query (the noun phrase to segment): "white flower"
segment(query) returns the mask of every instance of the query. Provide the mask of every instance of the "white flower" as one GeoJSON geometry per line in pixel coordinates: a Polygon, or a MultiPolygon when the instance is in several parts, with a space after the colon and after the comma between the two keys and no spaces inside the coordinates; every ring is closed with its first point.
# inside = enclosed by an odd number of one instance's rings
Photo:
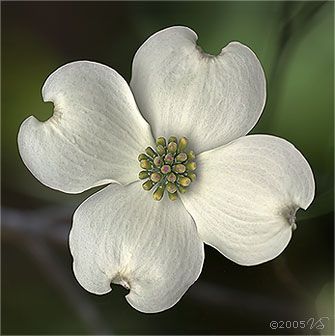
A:
{"type": "MultiPolygon", "coordinates": [[[[241,265],[256,265],[272,259],[281,253],[291,238],[296,212],[299,207],[306,209],[313,200],[315,187],[311,169],[301,153],[287,141],[270,135],[246,135],[258,121],[265,103],[266,85],[263,70],[255,54],[248,47],[236,42],[229,43],[216,57],[204,53],[196,44],[197,36],[191,29],[184,27],[172,27],[154,34],[140,48],[134,57],[130,87],[116,71],[104,65],[85,61],[70,63],[58,69],[46,81],[42,90],[44,100],[54,102],[54,116],[42,123],[32,116],[22,123],[18,137],[19,148],[23,161],[35,177],[49,187],[69,193],[79,193],[92,187],[109,184],[80,205],[74,215],[69,245],[74,259],[74,273],[80,284],[88,291],[97,294],[104,294],[111,291],[110,283],[117,283],[131,289],[126,298],[133,307],[143,312],[158,312],[172,307],[199,276],[204,260],[204,243],[212,246],[230,259],[241,265]],[[138,176],[139,168],[138,155],[148,146],[155,147],[154,137],[185,136],[196,154],[197,180],[173,203],[166,195],[159,203],[153,200],[152,193],[143,190],[138,176]]],[[[157,180],[166,180],[158,171],[157,180]]]]}

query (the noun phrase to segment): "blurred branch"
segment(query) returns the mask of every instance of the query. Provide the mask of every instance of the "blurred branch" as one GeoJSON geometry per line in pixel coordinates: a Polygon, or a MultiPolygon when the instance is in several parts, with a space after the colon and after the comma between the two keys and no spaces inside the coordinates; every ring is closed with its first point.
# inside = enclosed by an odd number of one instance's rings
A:
{"type": "Polygon", "coordinates": [[[63,266],[52,249],[50,242],[61,244],[63,247],[67,245],[67,241],[73,209],[67,208],[47,208],[42,210],[26,211],[20,211],[6,208],[2,210],[2,227],[3,237],[24,246],[25,250],[29,252],[50,281],[63,295],[64,299],[93,334],[111,334],[110,328],[107,326],[100,313],[95,306],[88,298],[82,294],[78,284],[76,284],[68,269],[63,266]]]}
{"type": "Polygon", "coordinates": [[[285,59],[284,55],[287,51],[289,45],[293,38],[300,34],[306,34],[312,23],[315,16],[319,11],[328,1],[311,2],[303,5],[302,6],[295,15],[292,15],[295,6],[300,3],[287,1],[283,2],[281,19],[283,23],[279,33],[277,48],[277,52],[273,62],[272,69],[269,80],[272,85],[276,78],[277,79],[279,71],[285,59]]]}
{"type": "Polygon", "coordinates": [[[67,244],[67,239],[70,228],[71,219],[74,209],[67,207],[48,207],[46,208],[26,211],[7,208],[2,208],[2,229],[5,229],[6,234],[9,239],[13,238],[13,239],[17,238],[24,239],[31,237],[49,240],[49,241],[60,244],[67,244]]]}
{"type": "MultiPolygon", "coordinates": [[[[272,112],[276,109],[278,98],[280,97],[279,93],[281,89],[289,54],[298,46],[298,43],[293,43],[294,40],[301,39],[309,30],[315,21],[315,17],[328,1],[323,1],[302,3],[301,7],[294,13],[296,6],[300,6],[300,2],[292,1],[286,1],[282,3],[281,20],[282,24],[277,41],[277,50],[271,65],[271,71],[268,82],[269,84],[269,94],[271,101],[271,106],[272,112]]],[[[262,122],[265,128],[269,129],[274,119],[272,113],[268,113],[263,115],[262,122]]]]}

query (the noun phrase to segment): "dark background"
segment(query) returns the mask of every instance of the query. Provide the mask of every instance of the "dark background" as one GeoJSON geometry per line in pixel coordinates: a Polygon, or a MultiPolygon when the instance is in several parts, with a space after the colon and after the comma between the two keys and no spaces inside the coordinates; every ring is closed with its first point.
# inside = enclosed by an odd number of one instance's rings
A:
{"type": "Polygon", "coordinates": [[[78,2],[2,2],[2,211],[2,334],[97,334],[101,333],[154,334],[333,334],[334,241],[333,218],[333,147],[334,2],[78,2]],[[150,315],[140,313],[129,306],[124,299],[125,290],[118,286],[113,286],[114,291],[108,295],[98,296],[90,294],[80,287],[72,274],[72,262],[67,244],[67,238],[73,211],[93,190],[77,195],[67,195],[47,188],[33,178],[23,164],[18,154],[16,139],[20,123],[32,114],[43,120],[52,115],[52,104],[42,103],[40,89],[47,76],[61,65],[74,60],[92,60],[106,64],[115,69],[129,81],[132,58],[138,47],[153,33],[165,27],[178,24],[189,26],[199,34],[199,43],[206,52],[217,54],[222,47],[232,40],[237,40],[252,48],[263,64],[268,82],[268,100],[263,116],[253,132],[273,134],[288,139],[300,149],[312,166],[316,180],[316,198],[307,212],[298,211],[297,229],[288,247],[277,259],[255,267],[242,267],[228,260],[210,247],[206,247],[206,259],[202,275],[175,307],[162,313],[150,315]],[[329,316],[323,321],[327,328],[310,330],[312,319],[305,328],[294,328],[288,322],[284,329],[273,330],[268,326],[271,320],[298,321],[329,316]]]}

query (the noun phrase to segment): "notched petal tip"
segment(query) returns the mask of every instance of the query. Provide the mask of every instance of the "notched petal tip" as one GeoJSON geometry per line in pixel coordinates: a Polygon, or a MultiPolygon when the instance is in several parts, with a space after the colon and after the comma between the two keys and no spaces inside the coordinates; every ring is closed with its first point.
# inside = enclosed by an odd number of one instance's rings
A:
{"type": "MultiPolygon", "coordinates": [[[[205,51],[202,46],[198,43],[198,38],[195,42],[196,44],[195,46],[201,57],[205,59],[212,60],[214,61],[215,60],[227,53],[228,49],[235,45],[235,44],[242,47],[246,47],[247,48],[246,46],[239,42],[235,42],[235,41],[229,43],[223,47],[221,47],[217,53],[210,53],[205,51]]],[[[251,51],[249,48],[248,49],[251,51]]]]}
{"type": "Polygon", "coordinates": [[[128,295],[131,289],[131,287],[129,279],[125,276],[120,273],[118,273],[112,278],[111,283],[111,287],[113,283],[114,284],[119,285],[121,286],[128,291],[127,295],[128,295]]]}
{"type": "Polygon", "coordinates": [[[293,232],[297,227],[296,222],[296,214],[299,209],[299,206],[295,205],[291,205],[286,207],[281,211],[279,212],[279,216],[283,217],[291,228],[293,232]]]}

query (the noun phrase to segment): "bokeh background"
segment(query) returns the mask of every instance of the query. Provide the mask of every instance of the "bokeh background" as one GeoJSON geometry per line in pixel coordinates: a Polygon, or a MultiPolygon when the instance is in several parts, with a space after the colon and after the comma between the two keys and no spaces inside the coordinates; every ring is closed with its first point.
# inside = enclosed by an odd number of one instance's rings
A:
{"type": "Polygon", "coordinates": [[[333,153],[334,31],[334,2],[274,2],[2,2],[2,79],[2,298],[1,334],[333,334],[334,239],[333,206],[333,153]],[[94,191],[76,195],[68,195],[48,189],[35,180],[22,163],[17,150],[16,138],[20,123],[32,114],[45,121],[52,113],[52,104],[42,102],[40,89],[47,76],[61,65],[74,60],[91,60],[107,64],[115,69],[129,81],[132,58],[138,47],[153,33],[165,27],[178,24],[192,27],[199,34],[199,43],[206,52],[217,54],[222,47],[232,40],[237,40],[254,49],[264,67],[268,83],[268,97],[264,115],[252,132],[273,134],[288,139],[302,151],[312,166],[316,180],[316,198],[307,212],[298,211],[297,228],[290,244],[279,258],[256,267],[244,267],[234,264],[210,247],[206,247],[206,261],[200,278],[190,289],[176,306],[166,312],[150,315],[137,312],[128,305],[123,297],[127,293],[122,287],[113,286],[114,292],[103,296],[92,295],[81,288],[72,274],[72,262],[66,242],[73,210],[94,191]],[[306,321],[311,318],[317,320],[322,317],[330,317],[322,320],[326,328],[318,329],[309,321],[305,329],[285,323],[283,329],[271,330],[269,321],[306,321]]]}

